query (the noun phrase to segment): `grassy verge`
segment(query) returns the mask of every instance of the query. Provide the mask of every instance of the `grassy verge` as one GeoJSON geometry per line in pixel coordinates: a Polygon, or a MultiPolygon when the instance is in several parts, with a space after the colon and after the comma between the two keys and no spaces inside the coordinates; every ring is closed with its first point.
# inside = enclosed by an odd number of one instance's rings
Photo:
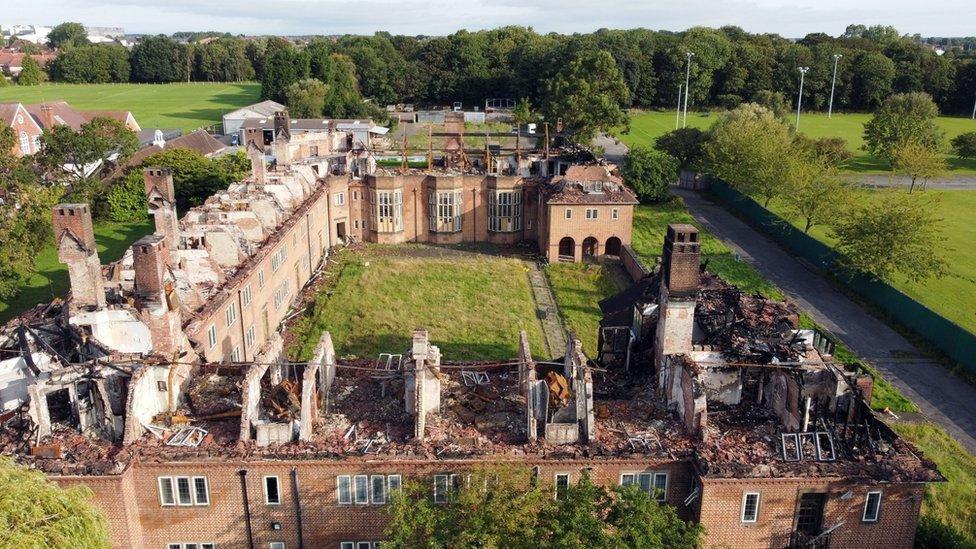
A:
{"type": "Polygon", "coordinates": [[[591,357],[596,356],[599,325],[602,316],[599,305],[599,301],[613,295],[620,290],[611,271],[612,267],[590,264],[555,263],[547,266],[547,273],[561,312],[565,320],[580,339],[585,353],[591,357]]]}
{"type": "Polygon", "coordinates": [[[0,89],[0,102],[14,102],[33,103],[62,100],[81,110],[130,110],[142,128],[177,128],[186,132],[221,123],[223,113],[257,102],[260,95],[260,83],[195,83],[151,84],[47,84],[36,86],[11,86],[0,89]]]}
{"type": "Polygon", "coordinates": [[[508,359],[517,355],[519,330],[528,332],[531,349],[544,349],[543,337],[525,267],[521,260],[483,255],[444,258],[410,257],[375,252],[380,248],[372,247],[362,252],[345,252],[341,268],[333,270],[334,286],[320,293],[308,316],[295,325],[297,347],[291,350],[291,356],[307,360],[323,330],[331,331],[338,355],[372,358],[383,352],[402,353],[410,347],[412,329],[423,327],[428,330],[433,343],[439,346],[445,359],[508,359]]]}
{"type": "MultiPolygon", "coordinates": [[[[0,301],[0,323],[4,322],[37,304],[47,302],[56,297],[62,297],[70,290],[66,266],[58,262],[56,246],[52,243],[40,251],[36,258],[37,271],[28,281],[19,295],[9,301],[0,301]]],[[[94,225],[95,237],[101,263],[105,264],[120,259],[130,245],[139,238],[153,231],[152,222],[147,222],[124,223],[99,222],[94,225]]]]}

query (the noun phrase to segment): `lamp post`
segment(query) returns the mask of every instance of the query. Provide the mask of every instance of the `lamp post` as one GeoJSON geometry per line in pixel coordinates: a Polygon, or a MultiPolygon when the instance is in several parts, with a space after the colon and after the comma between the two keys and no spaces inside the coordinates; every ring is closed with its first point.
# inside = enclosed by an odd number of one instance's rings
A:
{"type": "Polygon", "coordinates": [[[830,100],[829,101],[828,118],[832,118],[832,107],[834,98],[834,94],[837,71],[838,64],[838,60],[843,57],[841,54],[834,54],[833,57],[834,61],[833,74],[831,86],[830,100]]]}
{"type": "Polygon", "coordinates": [[[679,83],[679,89],[677,105],[676,114],[676,124],[675,129],[679,128],[681,117],[681,113],[682,95],[683,85],[679,83]]]}
{"type": "Polygon", "coordinates": [[[976,95],[974,95],[974,103],[973,112],[971,118],[974,120],[976,120],[976,95]]]}
{"type": "Polygon", "coordinates": [[[687,115],[688,99],[690,90],[689,86],[690,78],[690,65],[692,57],[695,55],[693,52],[686,52],[687,61],[686,76],[684,98],[684,102],[683,123],[682,127],[686,127],[687,121],[687,115]]]}
{"type": "Polygon", "coordinates": [[[806,73],[809,69],[809,67],[799,67],[801,77],[798,98],[796,122],[795,126],[798,131],[800,114],[802,102],[802,97],[804,78],[806,73]]]}

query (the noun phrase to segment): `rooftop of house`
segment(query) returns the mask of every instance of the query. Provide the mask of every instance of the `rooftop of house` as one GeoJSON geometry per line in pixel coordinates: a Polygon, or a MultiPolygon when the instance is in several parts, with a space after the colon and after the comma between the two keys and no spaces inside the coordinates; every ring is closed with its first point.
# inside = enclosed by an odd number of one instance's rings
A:
{"type": "MultiPolygon", "coordinates": [[[[290,123],[290,130],[298,132],[328,131],[333,132],[366,131],[377,134],[386,134],[390,129],[377,125],[371,119],[321,119],[291,118],[290,123]]],[[[260,129],[271,130],[275,129],[275,121],[272,116],[247,118],[242,124],[241,129],[260,129]]]]}

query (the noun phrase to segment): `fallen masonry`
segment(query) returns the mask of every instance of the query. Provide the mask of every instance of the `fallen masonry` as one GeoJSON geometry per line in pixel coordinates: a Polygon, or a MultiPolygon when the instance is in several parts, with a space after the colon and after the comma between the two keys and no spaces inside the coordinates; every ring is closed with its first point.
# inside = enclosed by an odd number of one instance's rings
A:
{"type": "MultiPolygon", "coordinates": [[[[341,138],[308,155],[308,135],[292,142],[286,118],[276,117],[275,164],[269,168],[258,145],[248,143],[255,174],[177,219],[170,173],[150,168],[144,176],[156,233],[138,240],[119,262],[102,268],[95,250],[90,211],[84,204],[61,204],[53,209],[59,258],[68,265],[72,295],[29,310],[0,332],[0,449],[66,485],[87,484],[108,514],[113,545],[160,547],[192,543],[238,546],[273,543],[331,547],[382,540],[388,491],[398,489],[405,475],[443,487],[447,476],[487,463],[514,462],[533,468],[541,482],[578,481],[584,473],[606,484],[632,484],[705,526],[707,545],[788,547],[911,546],[925,484],[945,480],[932,463],[894,433],[868,406],[874,381],[864,370],[835,360],[831,342],[817,331],[801,329],[795,306],[743,293],[702,268],[697,229],[688,225],[669,225],[660,266],[645,268],[624,240],[613,251],[634,280],[631,286],[603,301],[597,357],[587,357],[574,333],[557,356],[540,356],[519,333],[517,355],[502,361],[458,361],[443,355],[422,326],[412,332],[407,348],[384,349],[374,357],[337,358],[330,332],[323,332],[309,362],[286,360],[283,333],[297,297],[308,298],[333,249],[357,239],[395,242],[400,233],[355,232],[351,207],[364,183],[379,192],[406,176],[378,174],[368,149],[341,150],[341,138]]],[[[536,188],[535,208],[630,200],[604,165],[548,172],[548,158],[530,166],[529,153],[502,167],[518,172],[523,189],[536,188]],[[579,188],[567,186],[566,177],[579,178],[579,188]],[[562,197],[547,206],[538,197],[562,197]]],[[[434,178],[431,196],[468,190],[466,177],[496,177],[468,166],[466,172],[421,174],[419,182],[434,178]]],[[[515,203],[488,202],[472,209],[498,230],[515,221],[515,203]]],[[[397,229],[403,195],[363,218],[397,229]]],[[[552,255],[555,234],[537,235],[540,254],[576,259],[574,248],[552,255]]],[[[513,201],[513,190],[493,179],[480,192],[513,201]]],[[[433,215],[431,234],[455,217],[433,215]]],[[[488,232],[505,243],[520,234],[488,232]]]]}

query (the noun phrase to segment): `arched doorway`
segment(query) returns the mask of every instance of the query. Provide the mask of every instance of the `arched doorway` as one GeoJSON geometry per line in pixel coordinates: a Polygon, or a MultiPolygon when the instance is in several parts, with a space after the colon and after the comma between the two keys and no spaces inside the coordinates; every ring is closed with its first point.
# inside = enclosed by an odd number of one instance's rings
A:
{"type": "Polygon", "coordinates": [[[621,249],[621,240],[617,237],[613,236],[608,238],[605,245],[604,254],[619,257],[621,249]]]}
{"type": "Polygon", "coordinates": [[[564,260],[575,261],[575,242],[573,238],[567,236],[561,239],[559,243],[559,256],[560,260],[564,260]]]}
{"type": "Polygon", "coordinates": [[[591,236],[585,239],[582,244],[582,253],[584,259],[593,259],[597,254],[598,240],[591,236]]]}

